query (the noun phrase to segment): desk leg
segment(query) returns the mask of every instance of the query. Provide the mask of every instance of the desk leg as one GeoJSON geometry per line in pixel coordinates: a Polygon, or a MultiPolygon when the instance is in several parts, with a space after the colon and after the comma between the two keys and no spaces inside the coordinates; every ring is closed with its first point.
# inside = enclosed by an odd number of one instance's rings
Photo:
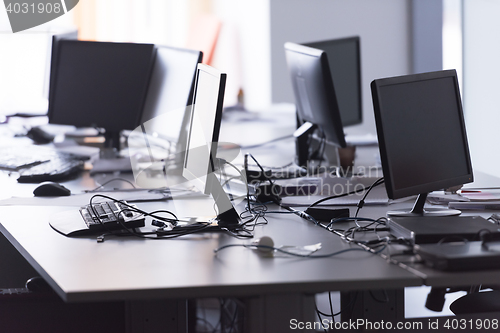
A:
{"type": "Polygon", "coordinates": [[[351,320],[364,319],[368,321],[379,322],[382,320],[386,321],[395,322],[404,320],[404,289],[397,289],[393,290],[377,290],[361,291],[341,292],[341,310],[342,308],[341,318],[342,322],[351,320]]]}
{"type": "Polygon", "coordinates": [[[39,275],[20,253],[15,248],[5,237],[4,235],[0,233],[0,288],[20,288],[24,287],[27,280],[35,276],[39,275]]]}
{"type": "Polygon", "coordinates": [[[128,301],[126,304],[126,333],[154,333],[159,332],[186,333],[188,329],[188,302],[185,300],[146,300],[142,301],[128,301]]]}
{"type": "Polygon", "coordinates": [[[314,322],[315,318],[315,295],[293,294],[287,294],[285,295],[267,295],[256,298],[247,299],[245,302],[246,311],[245,312],[245,333],[264,333],[287,332],[291,331],[298,332],[306,332],[306,330],[296,329],[293,325],[294,322],[299,323],[314,322]]]}

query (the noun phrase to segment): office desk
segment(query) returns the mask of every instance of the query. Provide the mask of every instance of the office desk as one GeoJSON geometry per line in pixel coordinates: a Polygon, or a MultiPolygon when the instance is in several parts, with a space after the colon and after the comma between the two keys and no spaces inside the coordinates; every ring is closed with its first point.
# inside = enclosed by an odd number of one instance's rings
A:
{"type": "MultiPolygon", "coordinates": [[[[63,299],[69,302],[216,297],[249,297],[286,294],[310,294],[332,290],[390,289],[421,285],[422,279],[396,266],[389,264],[379,257],[370,253],[355,251],[324,259],[300,258],[264,258],[256,251],[244,248],[229,248],[214,256],[213,250],[223,245],[231,243],[249,243],[224,234],[206,234],[171,240],[146,240],[131,238],[110,239],[100,244],[93,238],[67,238],[54,231],[48,224],[49,216],[69,207],[14,207],[0,207],[1,221],[0,230],[16,248],[63,299]]],[[[269,217],[269,224],[255,229],[255,236],[270,235],[277,245],[304,245],[322,242],[321,253],[328,253],[351,247],[336,236],[295,216],[287,214],[269,217]]],[[[200,205],[203,198],[176,204],[178,210],[189,209],[190,205],[200,205]]],[[[150,204],[145,206],[158,208],[156,204],[150,204]]]]}
{"type": "MultiPolygon", "coordinates": [[[[250,241],[238,240],[224,233],[209,233],[170,240],[145,240],[132,237],[122,238],[111,238],[103,243],[97,243],[95,237],[67,238],[54,231],[48,224],[48,217],[68,207],[1,207],[1,230],[4,234],[51,285],[63,299],[72,302],[79,301],[154,298],[241,296],[275,293],[303,292],[314,293],[329,290],[348,290],[399,287],[410,285],[419,285],[421,281],[413,275],[385,262],[378,256],[364,252],[351,252],[325,259],[279,258],[260,257],[258,252],[243,248],[229,248],[214,255],[213,249],[232,243],[248,244],[250,241]]],[[[269,217],[269,225],[256,228],[255,237],[270,235],[278,245],[302,245],[322,243],[321,253],[328,253],[351,247],[336,236],[293,215],[285,214],[269,217]]],[[[191,199],[189,204],[197,205],[201,199],[191,199]]]]}
{"type": "MultiPolygon", "coordinates": [[[[102,243],[97,243],[95,237],[67,238],[54,231],[47,223],[51,216],[65,210],[76,211],[76,207],[45,206],[0,206],[0,231],[64,300],[70,302],[111,301],[124,300],[132,302],[158,300],[170,300],[215,297],[233,297],[265,300],[281,307],[265,311],[269,319],[262,319],[262,312],[252,313],[251,320],[255,321],[252,332],[265,332],[266,326],[271,333],[276,326],[269,326],[271,318],[285,324],[295,315],[284,302],[297,302],[301,296],[327,291],[345,291],[401,288],[424,285],[449,287],[456,286],[492,283],[498,281],[499,271],[443,273],[414,264],[415,271],[409,271],[387,262],[381,257],[365,252],[349,252],[325,259],[301,258],[266,258],[256,251],[245,248],[228,248],[215,255],[212,250],[227,244],[249,244],[248,240],[239,240],[223,233],[210,233],[171,240],[147,240],[132,238],[111,238],[102,243]]],[[[322,242],[321,253],[329,253],[352,247],[337,236],[294,215],[286,214],[268,215],[269,224],[255,228],[255,238],[265,235],[272,236],[276,245],[306,245],[322,242]]],[[[206,198],[175,201],[175,211],[181,216],[188,216],[194,206],[208,215],[213,212],[212,201],[206,198]]],[[[360,216],[376,218],[385,215],[388,206],[367,206],[360,211],[360,216]]],[[[166,209],[172,208],[172,201],[139,204],[140,208],[151,211],[159,208],[166,209]]],[[[395,205],[399,207],[411,207],[411,201],[395,205]]]]}

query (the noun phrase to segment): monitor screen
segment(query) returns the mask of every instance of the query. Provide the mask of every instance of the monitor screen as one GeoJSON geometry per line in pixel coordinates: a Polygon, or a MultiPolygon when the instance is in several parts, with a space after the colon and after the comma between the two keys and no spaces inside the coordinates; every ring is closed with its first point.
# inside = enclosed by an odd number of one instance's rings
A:
{"type": "Polygon", "coordinates": [[[425,193],[467,183],[473,181],[473,172],[469,152],[458,82],[455,70],[442,71],[374,80],[371,85],[381,159],[388,196],[393,199],[425,193]]]}
{"type": "Polygon", "coordinates": [[[336,97],[337,93],[334,88],[328,60],[326,52],[313,48],[293,43],[285,43],[286,60],[291,78],[297,109],[300,120],[304,122],[309,122],[320,129],[327,141],[338,147],[346,147],[346,145],[339,108],[336,97]]]}
{"type": "Polygon", "coordinates": [[[55,124],[73,125],[77,127],[98,127],[113,132],[118,132],[124,129],[133,129],[139,125],[147,91],[155,54],[154,45],[146,44],[96,42],[61,40],[57,48],[56,63],[51,77],[49,105],[49,122],[55,124]]]}
{"type": "Polygon", "coordinates": [[[336,39],[307,43],[303,45],[322,50],[326,53],[329,63],[330,71],[341,116],[343,127],[362,123],[362,103],[360,41],[360,37],[350,37],[346,38],[336,39]]]}

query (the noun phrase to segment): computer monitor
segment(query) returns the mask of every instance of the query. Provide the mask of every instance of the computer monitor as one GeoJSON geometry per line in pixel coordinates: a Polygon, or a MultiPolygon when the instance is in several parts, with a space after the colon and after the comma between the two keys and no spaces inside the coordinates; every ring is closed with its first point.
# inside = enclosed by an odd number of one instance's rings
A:
{"type": "Polygon", "coordinates": [[[322,50],[325,52],[329,63],[330,71],[334,86],[343,127],[362,123],[362,95],[361,72],[360,39],[358,36],[306,43],[302,45],[322,50]]]}
{"type": "Polygon", "coordinates": [[[389,215],[405,216],[440,215],[460,214],[460,212],[446,209],[423,210],[428,192],[445,189],[473,181],[473,172],[470,157],[457,75],[455,70],[440,71],[374,80],[371,85],[376,124],[383,172],[388,196],[391,200],[418,194],[418,198],[411,212],[389,211],[389,215]]]}
{"type": "Polygon", "coordinates": [[[218,209],[217,221],[220,226],[238,225],[240,219],[237,213],[214,172],[223,168],[220,160],[216,158],[222,114],[226,75],[215,68],[202,64],[198,64],[195,83],[195,87],[186,146],[186,153],[184,162],[183,175],[186,179],[193,181],[196,187],[206,194],[211,194],[214,199],[218,209]]]}
{"type": "MultiPolygon", "coordinates": [[[[197,64],[201,62],[203,55],[201,51],[165,46],[156,46],[156,57],[150,81],[143,113],[141,119],[141,124],[148,123],[147,134],[153,134],[171,141],[176,141],[180,144],[182,140],[185,145],[185,142],[187,125],[189,121],[189,113],[186,108],[192,101],[195,75],[197,68],[197,64]]],[[[181,153],[184,154],[184,148],[181,153]]]]}
{"type": "MultiPolygon", "coordinates": [[[[169,172],[174,172],[182,170],[185,153],[185,147],[190,114],[188,106],[192,103],[194,84],[197,64],[202,62],[203,55],[201,51],[165,46],[156,46],[156,56],[141,121],[141,132],[169,143],[168,148],[169,157],[165,159],[169,172]]],[[[157,159],[151,156],[152,161],[157,159]]]]}
{"type": "Polygon", "coordinates": [[[300,157],[296,163],[304,167],[311,155],[304,157],[303,151],[308,149],[307,141],[302,138],[310,136],[315,130],[319,130],[321,136],[336,147],[346,147],[346,143],[342,123],[340,112],[330,70],[328,59],[326,52],[321,50],[293,43],[285,43],[285,51],[288,68],[291,77],[298,115],[298,116],[303,123],[295,133],[298,141],[297,146],[297,155],[300,157]]]}
{"type": "Polygon", "coordinates": [[[120,150],[120,132],[125,129],[133,129],[139,125],[154,61],[155,49],[153,44],[118,43],[60,40],[57,48],[56,61],[51,77],[51,91],[49,97],[49,122],[55,124],[73,125],[77,127],[93,127],[104,129],[106,138],[105,147],[120,150]]]}

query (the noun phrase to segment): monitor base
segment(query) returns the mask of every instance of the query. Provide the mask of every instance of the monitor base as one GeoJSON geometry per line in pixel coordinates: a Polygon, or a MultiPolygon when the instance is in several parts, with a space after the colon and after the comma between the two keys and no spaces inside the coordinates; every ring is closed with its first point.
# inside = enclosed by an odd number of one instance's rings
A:
{"type": "Polygon", "coordinates": [[[233,208],[219,214],[215,219],[219,227],[224,228],[226,228],[230,230],[240,225],[240,219],[239,215],[234,208],[233,208]]]}
{"type": "Polygon", "coordinates": [[[430,209],[425,209],[421,212],[417,212],[401,210],[388,211],[386,216],[409,217],[415,217],[420,216],[427,217],[431,217],[454,216],[461,215],[461,211],[453,209],[441,208],[428,208],[430,209]]]}
{"type": "Polygon", "coordinates": [[[461,214],[461,211],[453,209],[443,208],[432,208],[424,209],[424,207],[428,193],[419,194],[415,203],[411,211],[399,210],[391,211],[387,212],[387,216],[413,217],[422,216],[432,216],[436,217],[449,216],[456,216],[461,214]]]}
{"type": "Polygon", "coordinates": [[[99,158],[92,162],[93,167],[90,172],[91,175],[102,173],[110,173],[121,172],[128,173],[132,172],[132,167],[131,162],[129,157],[118,157],[120,158],[108,159],[103,159],[99,158]]]}

